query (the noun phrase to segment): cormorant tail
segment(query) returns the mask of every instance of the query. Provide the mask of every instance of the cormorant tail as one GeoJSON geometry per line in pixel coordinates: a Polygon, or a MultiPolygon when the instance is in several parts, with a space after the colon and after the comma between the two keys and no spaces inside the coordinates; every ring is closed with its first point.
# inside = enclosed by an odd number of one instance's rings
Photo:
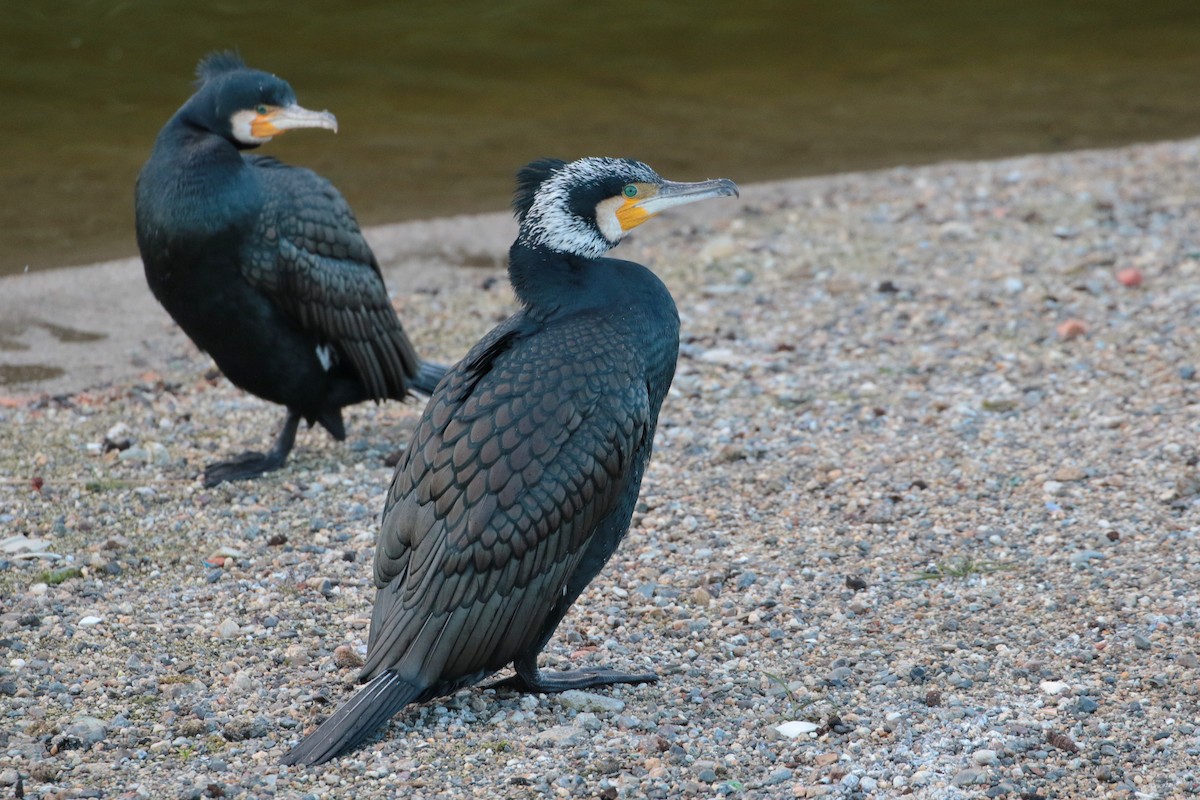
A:
{"type": "Polygon", "coordinates": [[[418,372],[412,381],[411,388],[416,391],[428,396],[432,395],[437,385],[449,369],[447,366],[421,361],[418,372]]]}
{"type": "Polygon", "coordinates": [[[402,679],[390,670],[373,679],[308,736],[282,758],[282,763],[288,765],[302,764],[311,765],[323,763],[359,745],[402,708],[414,700],[423,691],[420,687],[402,679]]]}

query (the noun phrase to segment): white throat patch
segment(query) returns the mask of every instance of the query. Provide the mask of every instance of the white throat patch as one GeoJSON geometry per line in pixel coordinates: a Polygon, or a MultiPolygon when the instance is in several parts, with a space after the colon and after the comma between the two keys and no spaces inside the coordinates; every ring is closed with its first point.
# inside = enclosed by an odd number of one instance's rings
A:
{"type": "Polygon", "coordinates": [[[270,141],[271,137],[256,137],[252,132],[252,122],[257,116],[256,111],[244,109],[236,112],[231,116],[230,121],[232,134],[236,140],[244,144],[253,145],[260,145],[270,141]]]}

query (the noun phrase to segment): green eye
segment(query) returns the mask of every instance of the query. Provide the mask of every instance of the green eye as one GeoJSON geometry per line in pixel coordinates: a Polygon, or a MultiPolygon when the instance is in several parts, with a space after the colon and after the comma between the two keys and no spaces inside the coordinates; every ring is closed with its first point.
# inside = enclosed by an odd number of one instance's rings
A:
{"type": "Polygon", "coordinates": [[[633,184],[629,184],[624,187],[623,192],[624,196],[628,198],[636,197],[639,191],[637,186],[633,184]]]}
{"type": "Polygon", "coordinates": [[[264,104],[257,105],[256,112],[260,115],[265,115],[268,110],[268,106],[264,104]]]}

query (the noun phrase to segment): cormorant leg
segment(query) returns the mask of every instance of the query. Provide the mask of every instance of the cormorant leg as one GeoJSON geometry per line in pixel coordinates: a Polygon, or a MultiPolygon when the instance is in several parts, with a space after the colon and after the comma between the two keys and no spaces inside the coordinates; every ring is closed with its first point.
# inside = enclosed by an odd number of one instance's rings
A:
{"type": "Polygon", "coordinates": [[[489,684],[487,688],[510,688],[520,692],[541,693],[557,693],[573,689],[581,689],[618,683],[637,684],[658,681],[656,673],[627,673],[605,667],[585,668],[547,673],[539,670],[536,664],[537,654],[516,659],[513,663],[516,674],[508,678],[489,684]]]}
{"type": "Polygon", "coordinates": [[[208,465],[204,473],[204,487],[212,487],[226,481],[253,478],[283,466],[293,446],[300,421],[300,414],[289,409],[285,423],[272,449],[266,454],[252,451],[248,451],[233,459],[208,465]]]}

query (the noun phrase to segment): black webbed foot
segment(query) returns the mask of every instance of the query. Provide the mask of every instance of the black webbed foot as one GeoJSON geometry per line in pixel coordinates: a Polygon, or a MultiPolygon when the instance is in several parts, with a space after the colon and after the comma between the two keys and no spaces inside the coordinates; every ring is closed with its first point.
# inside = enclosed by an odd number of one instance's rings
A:
{"type": "Polygon", "coordinates": [[[506,688],[525,693],[558,693],[573,689],[582,689],[619,683],[630,684],[652,683],[658,681],[658,675],[652,672],[642,673],[628,673],[605,667],[595,667],[563,671],[551,672],[536,670],[529,674],[519,669],[515,675],[487,685],[487,688],[506,688]]]}
{"type": "Polygon", "coordinates": [[[265,454],[253,451],[245,452],[233,459],[208,465],[205,469],[203,482],[204,486],[210,488],[223,482],[255,478],[267,472],[278,469],[284,465],[293,446],[300,419],[300,414],[289,410],[288,416],[272,450],[265,454]]]}

